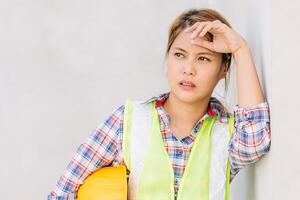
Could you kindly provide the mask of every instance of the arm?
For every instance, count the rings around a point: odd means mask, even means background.
[[[234,115],[235,119],[234,126],[234,133],[229,145],[229,156],[231,167],[232,178],[241,169],[247,165],[256,162],[261,156],[269,151],[270,145],[270,121],[269,116],[270,114],[268,105],[264,98],[252,57],[250,49],[246,42],[237,32],[218,20],[211,22],[202,22],[196,23],[192,26],[186,29],[186,32],[193,31],[193,37],[191,38],[193,43],[204,47],[216,52],[225,53],[232,53],[234,57],[237,67],[238,100],[239,106],[234,107]],[[201,38],[208,32],[214,35],[213,41],[208,41]]]
[[[255,65],[252,56],[250,48],[247,43],[243,40],[242,39],[239,49],[234,52],[233,55],[234,59],[236,63],[237,73],[237,85],[238,99],[238,103],[240,107],[249,107],[256,104],[264,102],[264,98],[262,90],[260,84]]]
[[[119,108],[115,110],[111,116],[110,116],[94,130],[92,132],[84,143],[79,146],[74,156],[68,165],[63,175],[59,179],[54,189],[48,196],[48,200],[72,200],[76,199],[78,189],[85,179],[88,176],[101,167],[110,165],[113,161],[116,155],[120,141],[120,137],[122,129],[123,121],[123,116],[124,106],[120,106]]]
[[[234,134],[230,144],[231,177],[231,181],[238,172],[240,170],[246,166],[257,161],[265,154],[269,151],[271,142],[270,133],[270,113],[268,104],[265,100],[256,70],[250,48],[244,39],[241,38],[239,47],[233,54],[236,63],[237,73],[237,81],[238,103],[234,108],[235,123]]]

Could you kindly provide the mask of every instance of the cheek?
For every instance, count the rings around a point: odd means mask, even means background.
[[[218,70],[215,65],[211,64],[202,64],[201,66],[197,66],[197,77],[196,75],[197,82],[202,82],[202,85],[213,85],[218,77]]]
[[[172,60],[168,60],[167,64],[166,62],[167,66],[167,74],[169,79],[173,79],[177,77],[180,73],[180,66],[177,64],[179,63]]]
[[[167,62],[166,62],[168,69],[171,68],[171,69],[178,68],[179,62],[178,64],[178,60],[177,62],[174,58],[168,58]]]
[[[167,68],[167,74],[168,80],[170,84],[175,81],[177,80],[178,74],[177,70],[176,69],[173,65],[169,65]]]

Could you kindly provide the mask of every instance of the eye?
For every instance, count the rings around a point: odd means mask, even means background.
[[[203,56],[201,56],[197,59],[201,61],[206,61],[210,62],[211,60],[210,59]]]
[[[183,58],[183,54],[177,52],[173,54],[175,55],[173,56],[180,58],[182,56]]]

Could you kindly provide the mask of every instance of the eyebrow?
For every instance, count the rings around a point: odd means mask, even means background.
[[[214,54],[209,52],[203,51],[205,52],[198,52],[197,55],[201,54],[204,55],[209,55],[214,56]],[[179,47],[174,47],[174,48],[182,51],[186,53],[187,53],[187,51]]]

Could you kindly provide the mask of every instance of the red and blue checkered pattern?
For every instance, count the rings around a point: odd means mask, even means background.
[[[74,156],[68,165],[64,173],[59,179],[54,190],[48,196],[48,200],[72,200],[76,198],[78,187],[82,184],[86,177],[98,169],[105,166],[124,164],[122,153],[123,118],[124,110],[124,105],[121,105],[105,120],[92,131],[86,141],[79,146]],[[246,108],[241,108],[237,105],[233,108],[235,119],[233,136],[229,145],[229,152],[231,168],[231,181],[238,172],[247,165],[258,161],[262,156],[268,152],[271,144],[270,129],[269,107],[267,102],[265,102]],[[148,99],[145,103],[150,103],[155,101],[158,114],[159,114],[162,137],[167,151],[170,157],[174,171],[175,180],[174,185],[175,193],[177,193],[181,178],[183,174],[191,149],[195,137],[202,124],[203,120],[210,116],[217,115],[219,120],[224,123],[228,123],[229,114],[219,100],[214,97],[211,97],[209,104],[207,113],[195,124],[191,134],[180,140],[173,134],[169,126],[170,118],[169,114],[163,109],[162,105],[169,96],[169,92]]]

